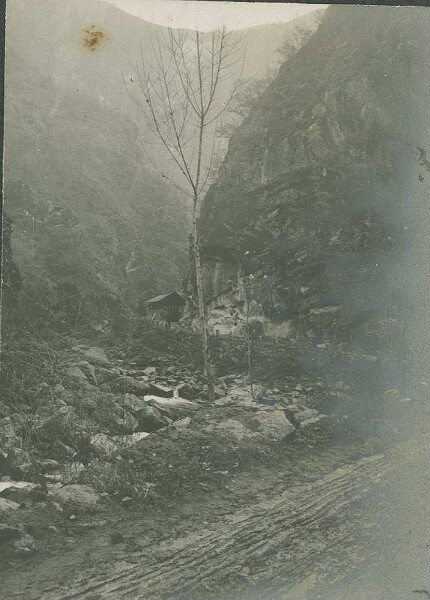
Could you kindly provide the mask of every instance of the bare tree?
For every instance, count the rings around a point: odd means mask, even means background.
[[[147,125],[155,140],[163,147],[166,154],[178,171],[181,183],[167,176],[192,202],[192,252],[195,270],[198,308],[201,324],[204,363],[208,382],[209,399],[214,400],[214,375],[210,347],[210,335],[206,311],[198,221],[201,201],[209,185],[216,153],[217,135],[217,121],[228,107],[238,88],[243,65],[244,55],[241,39],[223,29],[209,34],[169,29],[152,39],[152,57],[150,61],[144,59],[142,49],[139,63],[133,67],[135,79],[127,83],[128,90],[138,106],[142,109]],[[152,163],[160,170],[160,162],[147,152]]]

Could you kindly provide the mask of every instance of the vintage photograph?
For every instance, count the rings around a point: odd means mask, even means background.
[[[423,6],[344,5],[173,0],[8,0],[6,10],[1,288],[0,455],[0,600],[425,600],[430,598],[429,224],[430,144],[430,9]]]

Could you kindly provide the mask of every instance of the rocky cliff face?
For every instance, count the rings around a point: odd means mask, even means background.
[[[419,312],[426,293],[419,270],[424,268],[427,204],[425,182],[420,174],[417,146],[427,146],[429,135],[428,111],[429,97],[430,24],[420,8],[329,7],[317,32],[295,56],[282,65],[278,78],[261,97],[254,111],[232,137],[218,180],[207,194],[202,210],[201,229],[208,267],[208,288],[213,290],[215,276],[210,264],[218,261],[216,279],[224,284],[231,278],[232,264],[258,280],[265,276],[264,293],[259,296],[265,314],[281,320],[292,319],[299,328],[315,330],[316,322],[323,322],[323,335],[330,329],[350,334],[357,325]],[[227,265],[223,277],[222,261]]]

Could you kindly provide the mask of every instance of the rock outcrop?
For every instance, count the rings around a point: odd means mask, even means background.
[[[278,77],[262,96],[250,115],[231,138],[228,153],[203,204],[200,224],[207,269],[206,285],[209,295],[219,294],[221,288],[245,288],[235,307],[243,311],[243,304],[254,302],[266,320],[291,325],[286,335],[326,337],[358,336],[368,328],[394,327],[398,336],[406,317],[417,323],[412,338],[422,326],[425,291],[420,272],[424,272],[428,254],[426,180],[420,167],[417,146],[426,146],[429,135],[427,108],[429,104],[428,83],[430,26],[421,9],[340,6],[327,9],[320,28],[303,48],[282,66]],[[221,309],[227,305],[223,301],[213,308]]]

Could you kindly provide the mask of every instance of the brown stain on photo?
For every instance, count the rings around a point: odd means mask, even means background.
[[[104,46],[108,39],[108,34],[101,28],[95,25],[91,25],[82,29],[81,43],[84,48],[90,52],[93,53],[100,49]]]

